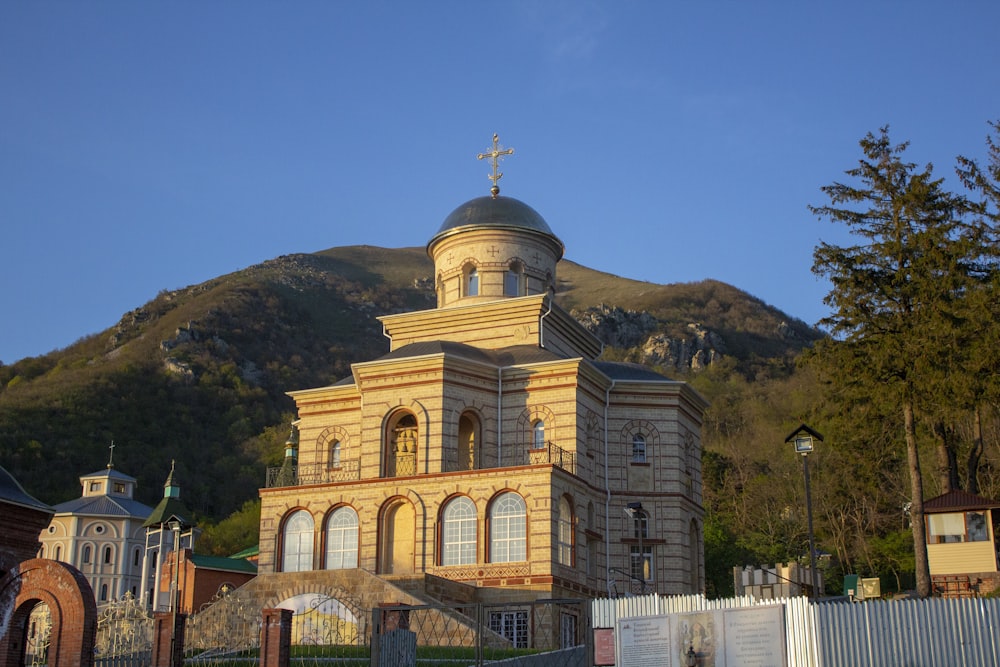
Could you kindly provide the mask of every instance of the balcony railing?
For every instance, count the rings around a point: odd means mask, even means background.
[[[343,462],[339,467],[331,468],[321,465],[312,465],[272,467],[268,468],[266,474],[265,488],[283,487],[338,482],[356,481],[360,479],[360,460],[352,460]]]
[[[500,467],[541,464],[552,464],[574,474],[576,473],[576,458],[575,454],[562,448],[548,440],[542,447],[526,446],[515,446],[503,449]]]
[[[359,459],[342,462],[342,466],[331,468],[318,464],[274,467],[267,468],[266,475],[265,488],[288,487],[316,484],[357,481],[361,479]],[[480,469],[545,464],[554,465],[573,474],[577,474],[576,455],[549,441],[541,447],[522,445],[503,446],[500,463],[497,465],[496,456],[486,456]],[[389,471],[388,477],[416,475],[415,458],[412,454],[408,457],[400,457],[393,461],[394,465]]]

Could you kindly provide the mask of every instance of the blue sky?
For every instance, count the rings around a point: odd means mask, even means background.
[[[811,274],[812,248],[820,241],[845,242],[844,231],[811,215],[806,205],[824,203],[819,187],[841,179],[860,157],[858,139],[888,123],[895,141],[910,140],[909,160],[934,167],[952,185],[954,156],[984,157],[987,121],[1000,119],[1000,2],[504,2],[219,2],[0,2],[0,360],[6,363],[58,349],[110,326],[164,289],[181,288],[279,256],[346,245],[423,246],[454,207],[489,190],[488,165],[475,159],[495,133],[517,152],[502,163],[501,191],[538,209],[567,247],[567,259],[621,276],[658,283],[722,279],[811,324],[828,313],[821,302],[829,287]]]

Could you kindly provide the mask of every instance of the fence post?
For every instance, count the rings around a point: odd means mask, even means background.
[[[276,608],[262,610],[262,622],[260,642],[260,667],[289,667],[290,661],[292,610]]]
[[[381,641],[382,629],[382,614],[380,608],[376,607],[371,610],[372,617],[371,626],[370,651],[370,667],[376,667],[379,665],[380,653],[379,649]]]
[[[174,614],[170,612],[154,612],[154,621],[152,655],[152,667],[181,667],[183,663],[185,622],[187,614]]]

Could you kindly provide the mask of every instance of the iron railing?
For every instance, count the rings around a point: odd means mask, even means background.
[[[360,479],[360,460],[352,460],[343,462],[341,466],[333,468],[322,465],[296,465],[267,468],[265,488],[319,484],[335,482],[345,482],[356,481]]]
[[[265,488],[286,487],[328,483],[357,481],[361,479],[361,471],[360,460],[355,459],[333,468],[321,464],[299,465],[288,465],[268,468],[266,472]],[[482,462],[481,469],[487,469],[542,464],[550,464],[577,475],[577,463],[576,454],[549,441],[540,447],[524,445],[504,446],[498,464],[495,456],[490,456]],[[390,472],[389,477],[407,476],[416,474],[415,454],[405,458],[397,458]]]

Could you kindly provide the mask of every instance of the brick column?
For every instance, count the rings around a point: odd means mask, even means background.
[[[260,667],[289,667],[290,657],[292,610],[275,608],[262,610],[262,623],[260,643]]]
[[[187,614],[174,614],[170,612],[154,612],[154,619],[152,658],[152,667],[182,667],[183,663],[184,641],[184,631]],[[176,624],[173,628],[173,650],[171,653],[171,624],[176,618]]]

